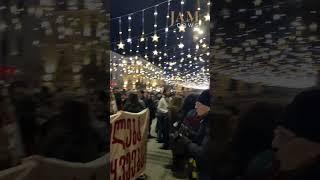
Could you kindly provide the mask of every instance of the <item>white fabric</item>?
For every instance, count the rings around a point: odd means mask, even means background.
[[[136,179],[145,169],[146,153],[146,147],[148,131],[149,115],[149,110],[145,109],[139,113],[132,113],[120,111],[115,115],[111,116],[111,120],[110,157],[110,179],[113,180],[123,179],[132,180]]]

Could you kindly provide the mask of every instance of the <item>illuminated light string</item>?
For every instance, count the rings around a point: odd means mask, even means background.
[[[118,22],[119,24],[119,37],[120,41],[119,39],[119,44],[117,44],[119,50],[120,49],[124,49],[125,44],[122,42],[122,27],[121,29],[122,25],[121,26],[122,21],[120,17]]]
[[[187,72],[193,74],[193,76],[197,77],[198,82],[203,82],[204,78],[206,83],[208,79],[208,78],[204,76],[198,77],[201,73],[202,70],[201,65],[202,62],[206,62],[200,57],[205,54],[203,53],[193,58],[194,61],[201,60],[200,64],[197,64],[200,62],[195,62],[195,63],[194,67],[191,62],[191,64],[185,63],[180,64],[178,63],[173,63],[169,61],[168,62],[164,61],[164,65],[162,66],[159,62],[158,66],[163,68],[164,67],[165,68],[165,64],[167,64],[168,65],[169,63],[169,68],[171,71],[166,72],[170,74],[175,74],[176,78],[181,79],[182,73],[176,70],[183,68],[184,67],[188,69],[184,72]],[[155,47],[152,55],[156,55],[159,60],[165,59],[167,55],[168,49],[170,50],[170,48],[166,48],[165,53],[162,54],[156,46],[156,43],[154,43]],[[156,34],[156,37],[159,33],[157,35],[157,7],[156,5],[154,9],[155,9],[154,13],[155,19],[154,30],[152,38],[152,42],[156,42],[158,41],[154,41],[155,37]],[[165,47],[167,47],[166,39],[169,32],[168,22],[168,18],[166,22],[166,27],[164,28],[165,32],[164,31],[165,37]],[[187,48],[188,54],[185,53],[180,51],[181,53],[179,54],[181,59],[185,59],[182,55],[189,57],[190,57],[190,53],[191,49],[189,48],[188,50]],[[201,50],[205,50],[206,52],[209,47],[209,46],[202,42],[200,42],[201,48]],[[145,52],[144,50],[145,58],[146,59],[148,59],[148,55],[147,57],[148,51],[148,46],[147,41],[146,41]],[[182,44],[183,35],[182,37],[182,34],[179,38],[180,43]],[[184,32],[184,28],[179,28],[180,33]],[[183,10],[184,1],[181,1],[181,6]],[[173,56],[174,58],[170,58],[170,60],[174,60],[174,59],[179,56]],[[168,2],[168,13],[170,6],[170,2]],[[196,46],[196,51],[199,51],[199,46]],[[144,32],[144,28],[143,27],[142,34],[140,35],[145,35]],[[201,38],[200,41],[202,41],[206,38]],[[181,48],[183,51],[187,51],[185,49]],[[196,55],[196,53],[194,50],[194,55]],[[148,40],[148,37],[144,39]],[[176,32],[175,34],[177,36],[178,36]],[[138,45],[140,42],[139,40]],[[144,17],[144,15],[141,16]],[[139,49],[139,44],[138,47]]]
[[[132,44],[131,31],[132,31],[131,26],[131,22],[132,18],[130,14],[128,17],[128,37],[127,41],[129,44],[130,49],[129,50],[131,56],[132,54]]]
[[[135,11],[131,13],[126,14],[119,16],[111,18],[112,22],[113,21],[117,19],[125,17],[131,15],[137,14],[150,9],[154,9],[155,6],[159,6],[163,4],[165,4],[169,2],[175,1],[177,0],[167,0],[162,2],[146,8]],[[286,7],[281,5],[283,5],[289,4],[286,2],[278,2],[277,5],[269,5],[261,6],[259,9],[263,10],[264,9],[277,8],[284,7]],[[240,9],[235,13],[241,13],[249,11],[256,11],[257,9],[258,8],[251,8],[247,9]],[[200,0],[197,0],[197,4],[198,6],[197,10],[201,10],[200,4]]]
[[[207,21],[210,21],[210,10],[211,4],[210,0],[207,2],[207,13],[204,17],[206,22]]]
[[[143,30],[144,37],[143,35],[144,39],[143,37],[144,40],[150,37],[152,38],[154,35],[155,34],[159,35],[168,33],[172,31],[175,31],[175,26],[176,28],[179,23],[176,23],[174,24],[164,28],[156,29],[157,30],[146,34]],[[141,40],[141,35],[137,35],[139,36],[131,37],[132,41],[132,42],[138,40],[142,41]],[[200,29],[202,28],[196,27],[195,26],[194,31],[199,32],[197,31],[201,31],[198,33],[202,34],[204,33],[203,30]],[[119,40],[120,41],[114,41],[110,43],[112,44],[117,44],[121,41]],[[158,33],[162,31],[165,31],[161,33]],[[144,24],[143,22],[143,26],[145,26]],[[121,25],[121,23],[118,24]]]
[[[172,63],[168,62],[165,64],[170,64],[169,69],[173,69],[175,67],[171,66],[176,64],[177,63]],[[190,70],[186,72],[192,72]],[[194,71],[198,73],[200,71]],[[128,59],[133,59],[131,57]],[[196,64],[195,66],[197,66]],[[137,59],[137,58],[136,57],[136,59]],[[165,69],[166,69],[166,68],[165,67]],[[203,68],[202,67],[202,69],[203,69]]]
[[[144,11],[143,9],[142,14],[142,31],[141,35],[140,42],[144,42],[145,40],[145,25],[144,24],[145,22],[144,17],[145,19],[144,15],[145,17]]]
[[[131,13],[116,17],[111,18],[112,21],[116,19],[125,17],[131,15],[137,14],[143,12],[141,11],[146,11],[150,9],[154,9],[156,5],[157,6],[160,6],[169,2],[174,1],[176,0],[167,0],[165,1],[164,1],[160,3],[156,4],[152,6],[150,6],[146,8],[135,11]]]
[[[165,35],[165,42],[164,46],[167,47],[168,36],[169,28],[168,26],[169,22],[170,14],[169,16],[170,10],[170,1],[168,1],[167,10],[166,20]],[[165,59],[167,56],[167,51],[163,51],[165,52],[164,55]]]

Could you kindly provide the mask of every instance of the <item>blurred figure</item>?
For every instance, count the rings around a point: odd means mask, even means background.
[[[114,94],[110,91],[109,95],[110,97],[110,115],[116,114],[118,110],[118,109],[116,101]]]
[[[92,126],[91,121],[89,114],[89,109],[87,104],[81,102],[70,100],[64,101],[64,103],[57,118],[47,125],[47,132],[41,140],[41,149],[40,154],[47,157],[50,157],[72,162],[80,162],[85,163],[96,159],[101,156],[105,153],[105,142],[101,139],[96,131]]]
[[[297,95],[292,102],[286,109],[284,120],[274,131],[274,138],[272,144],[274,151],[275,149],[274,156],[270,156],[269,161],[265,161],[263,168],[255,171],[249,171],[248,175],[242,179],[265,180],[265,179],[284,180],[295,180],[318,179],[320,178],[320,130],[319,132],[320,124],[319,106],[320,104],[320,89],[313,89],[311,90],[307,90]],[[265,157],[265,153],[261,153],[253,162],[254,165],[259,164],[261,157]]]
[[[168,111],[169,119],[170,129],[173,129],[171,128],[175,121],[176,122],[181,122],[181,117],[182,119],[181,114],[182,116],[181,109],[183,99],[182,98],[177,96],[178,97],[173,97],[173,98],[170,103],[168,108],[169,112]]]
[[[124,106],[124,111],[135,113],[138,113],[145,109],[145,107],[143,103],[139,100],[138,95],[136,92],[131,92],[129,95],[127,100]]]
[[[197,131],[200,125],[200,121],[195,117],[198,117],[195,109],[195,105],[198,98],[198,96],[194,94],[190,94],[189,97],[188,95],[184,101],[181,111],[182,115],[181,120],[183,120],[183,122],[182,123],[193,130],[193,131]]]
[[[121,95],[122,95],[118,88],[116,86],[113,91],[113,92],[115,99],[115,100],[118,110],[123,109],[123,107]]]
[[[148,109],[149,109],[149,133],[148,138],[155,138],[150,134],[152,122],[156,115],[156,106],[154,101],[152,97],[151,98],[151,93],[147,92],[145,94],[145,104]]]
[[[12,99],[13,104],[15,108],[16,112],[17,121],[19,125],[21,132],[22,140],[27,157],[28,156],[35,154],[37,152],[35,142],[36,135],[38,130],[37,128],[36,117],[36,103],[33,97],[27,84],[27,83],[20,81],[13,83],[11,87],[10,88],[10,95]]]
[[[234,170],[235,168],[237,176],[242,176],[248,166],[250,161],[259,154],[266,151],[271,149],[271,146],[273,138],[273,132],[280,120],[283,110],[282,106],[278,104],[274,104],[263,102],[259,102],[252,105],[247,112],[241,115],[239,119],[239,123],[235,133],[233,137],[232,149],[234,156],[233,165],[235,165]]]

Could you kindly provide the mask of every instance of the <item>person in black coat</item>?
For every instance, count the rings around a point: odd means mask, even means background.
[[[144,92],[144,99],[143,99],[146,106],[149,110],[149,134],[148,138],[153,138],[150,133],[151,129],[152,122],[156,115],[156,107],[155,103],[152,99],[150,93],[146,92],[145,94]]]
[[[185,146],[190,156],[194,158],[196,160],[200,178],[200,180],[205,180],[210,179],[209,173],[210,169],[208,167],[209,162],[208,161],[209,145],[208,145],[210,140],[209,129],[209,124],[208,126],[209,121],[208,114],[210,110],[210,95],[211,97],[209,90],[206,90],[202,92],[202,93],[199,97],[196,103],[195,108],[198,116],[203,117],[200,119],[202,119],[200,123],[200,127],[194,138],[190,139],[185,136],[181,136],[180,140]]]
[[[124,106],[124,111],[135,113],[138,113],[145,109],[144,103],[143,102],[139,100],[138,95],[137,93],[133,92],[132,91],[129,95],[129,96]]]

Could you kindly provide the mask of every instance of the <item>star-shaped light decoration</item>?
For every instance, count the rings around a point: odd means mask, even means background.
[[[154,42],[158,42],[159,40],[159,36],[156,34],[155,33],[152,37],[152,41]]]
[[[185,44],[181,43],[177,45],[179,46],[178,47],[181,49],[183,49],[184,45]]]
[[[206,21],[210,21],[210,14],[209,13],[204,16],[205,20]]]
[[[119,50],[120,49],[124,49],[125,44],[124,44],[121,40],[119,44],[117,44]]]
[[[188,53],[187,58],[191,58],[191,54],[189,54]]]
[[[158,55],[158,51],[156,50],[154,50],[153,53],[154,55]]]
[[[144,36],[143,36],[140,38],[140,42],[144,42],[145,40]]]
[[[177,28],[179,28],[179,32],[185,32],[186,26],[183,24],[182,24]]]

